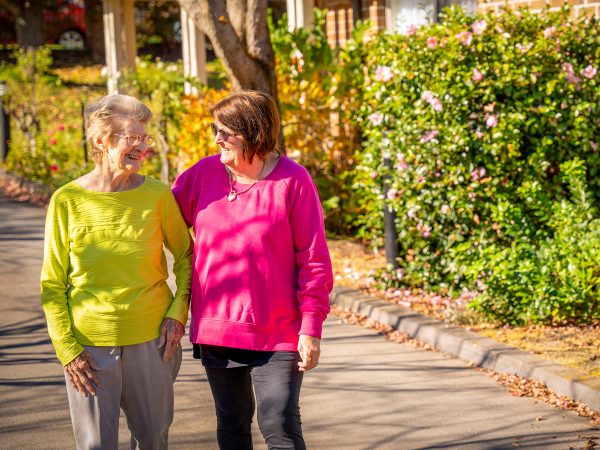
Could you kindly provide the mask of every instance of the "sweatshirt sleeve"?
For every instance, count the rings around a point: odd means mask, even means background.
[[[192,256],[193,247],[190,233],[188,227],[185,223],[176,201],[172,193],[167,191],[165,197],[165,203],[163,209],[162,226],[165,245],[172,254],[174,258],[173,271],[176,281],[176,291],[171,306],[167,312],[166,316],[180,321],[184,326],[187,322],[190,296]]]
[[[291,222],[296,262],[298,270],[298,284],[297,297],[302,317],[302,322],[299,334],[321,338],[322,325],[330,309],[329,302],[329,295],[333,286],[333,276],[330,258],[325,236],[324,219],[321,205],[316,188],[307,171],[303,169],[301,173],[291,185]]]
[[[72,324],[67,302],[69,263],[68,215],[65,206],[59,203],[55,194],[51,200],[48,208],[45,227],[44,256],[41,274],[41,297],[42,305],[47,321],[48,332],[58,357],[62,364],[66,365],[78,356],[85,348],[75,340],[72,331]]]
[[[182,173],[175,181],[172,187],[173,194],[176,200],[184,220],[188,227],[193,227],[194,223],[194,218],[193,216],[195,208],[195,202],[198,195],[194,188],[193,183],[194,179],[193,172],[195,170],[195,166]]]

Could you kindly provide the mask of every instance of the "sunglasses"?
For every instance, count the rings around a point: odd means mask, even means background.
[[[219,128],[216,123],[211,123],[210,125],[212,132],[216,138],[220,133],[221,139],[225,142],[227,142],[231,136],[235,136],[235,134],[231,133]]]

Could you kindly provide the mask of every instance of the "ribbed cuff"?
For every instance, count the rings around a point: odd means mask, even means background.
[[[322,330],[323,320],[321,314],[317,313],[306,312],[302,314],[302,322],[300,331],[298,335],[305,335],[315,337],[320,339],[322,334]]]

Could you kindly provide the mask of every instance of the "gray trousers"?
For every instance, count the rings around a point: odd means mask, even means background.
[[[96,390],[96,396],[83,395],[76,391],[67,379],[67,391],[77,450],[116,450],[118,446],[118,439],[120,408],[124,411],[131,434],[131,449],[150,450],[168,449],[168,431],[173,419],[174,402],[173,385],[180,368],[182,355],[180,347],[166,364],[162,362],[163,348],[158,349],[158,338],[145,343],[127,346],[103,347],[85,346],[100,369],[95,372],[101,384]]]

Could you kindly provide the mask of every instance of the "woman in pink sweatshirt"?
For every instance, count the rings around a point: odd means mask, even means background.
[[[329,296],[333,281],[330,259],[326,243],[322,211],[317,191],[306,169],[278,152],[275,145],[281,127],[275,102],[268,95],[253,91],[241,91],[222,100],[211,109],[215,121],[211,126],[221,154],[202,159],[180,176],[172,187],[186,223],[194,228],[195,244],[193,264],[190,337],[194,347],[194,355],[202,360],[213,394],[218,421],[217,438],[221,449],[252,449],[251,424],[256,401],[259,426],[269,448],[304,449],[299,408],[299,394],[303,373],[318,365],[322,325],[329,310]]]

